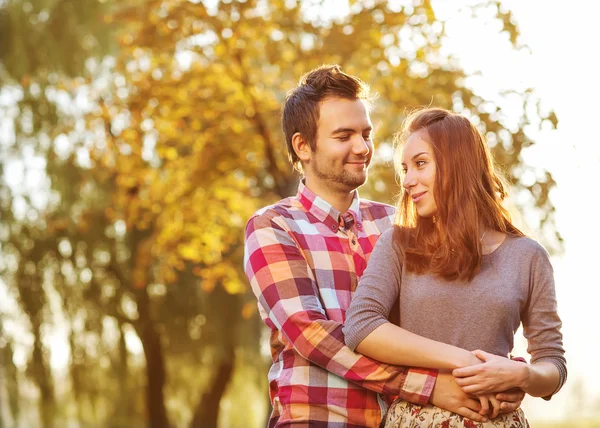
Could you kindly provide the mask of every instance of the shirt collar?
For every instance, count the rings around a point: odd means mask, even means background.
[[[326,224],[335,230],[341,225],[347,224],[346,228],[349,228],[353,222],[362,223],[362,217],[360,211],[360,198],[357,190],[355,190],[352,202],[347,212],[342,214],[330,204],[322,198],[318,196],[305,186],[304,181],[300,180],[297,198],[307,211],[316,217],[320,221]]]

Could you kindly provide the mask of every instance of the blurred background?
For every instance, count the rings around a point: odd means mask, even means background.
[[[323,63],[335,63],[366,81],[379,95],[373,114],[377,151],[369,183],[360,189],[361,196],[392,203],[399,191],[391,164],[391,140],[409,108],[428,105],[452,109],[471,118],[486,135],[498,164],[512,185],[509,206],[518,224],[552,253],[569,370],[568,384],[550,402],[527,398],[523,405],[533,427],[600,427],[599,318],[600,283],[596,269],[600,236],[597,224],[600,152],[595,101],[600,98],[596,61],[598,36],[591,34],[600,7],[587,1],[355,0],[169,0],[0,0],[0,427],[264,427],[269,411],[267,376],[270,358],[267,336],[242,269],[244,223],[254,210],[295,193],[298,178],[288,163],[279,123],[280,103],[302,74]],[[525,339],[517,337],[514,353],[527,356]]]

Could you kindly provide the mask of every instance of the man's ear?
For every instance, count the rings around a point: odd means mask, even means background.
[[[296,154],[301,162],[305,163],[310,161],[312,152],[309,144],[307,140],[298,132],[292,136],[292,146]]]

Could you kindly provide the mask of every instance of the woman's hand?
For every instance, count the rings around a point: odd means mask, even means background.
[[[478,395],[488,393],[508,390],[514,388],[518,388],[525,389],[529,373],[527,364],[510,360],[510,359],[494,355],[477,349],[473,354],[483,361],[483,363],[453,370],[452,374],[456,379],[456,383],[462,388],[465,393]]]

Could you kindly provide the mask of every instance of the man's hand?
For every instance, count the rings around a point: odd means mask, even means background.
[[[521,388],[527,383],[528,371],[527,365],[502,357],[487,353],[483,351],[477,350],[472,353],[484,362],[476,365],[455,369],[452,373],[456,379],[456,382],[466,394],[477,394],[490,393],[498,391],[505,391],[516,387]]]
[[[487,418],[478,413],[481,409],[481,405],[479,401],[464,393],[455,381],[454,377],[449,373],[440,371],[437,378],[433,392],[431,396],[431,404],[441,408],[458,414],[478,422],[487,422]]]
[[[478,414],[484,415],[488,415],[492,419],[499,415],[501,409],[500,406],[501,404],[494,394],[483,394],[476,397],[479,399],[481,405],[481,409]]]
[[[496,399],[500,401],[500,413],[508,413],[513,411],[519,408],[525,396],[525,392],[523,390],[516,388],[496,394]]]

